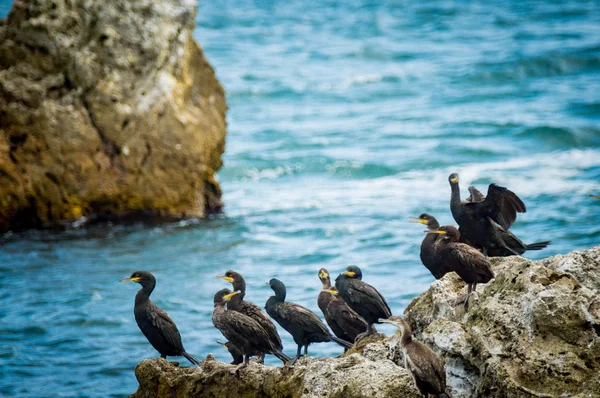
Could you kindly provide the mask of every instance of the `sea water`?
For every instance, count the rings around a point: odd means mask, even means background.
[[[194,34],[227,92],[228,132],[224,166],[219,172],[225,206],[223,216],[158,225],[105,225],[60,233],[34,231],[0,237],[0,396],[123,396],[137,389],[134,368],[139,361],[158,356],[136,326],[132,310],[138,285],[117,283],[136,270],[151,270],[159,281],[151,298],[177,322],[186,350],[201,359],[211,352],[220,360],[231,361],[227,352],[215,342],[223,337],[211,322],[213,294],[229,284],[212,276],[233,268],[247,278],[247,299],[263,306],[272,291],[264,283],[276,276],[288,286],[287,298],[320,313],[315,301],[321,286],[316,272],[324,266],[335,276],[351,263],[363,268],[364,280],[379,289],[397,315],[435,279],[420,263],[419,253],[424,227],[407,221],[425,211],[450,225],[448,174],[459,172],[463,197],[472,183],[485,192],[490,181],[508,187],[520,196],[528,207],[510,230],[527,243],[551,239],[548,249],[524,254],[531,260],[600,244],[600,201],[586,195],[600,192],[600,7],[597,2],[506,1],[502,3],[449,1],[399,1],[376,5],[368,1],[236,1],[200,2]],[[343,350],[334,343],[310,345],[309,355],[336,356]],[[288,333],[280,329],[285,351],[292,356],[297,349]],[[8,13],[10,1],[0,0],[0,13]],[[377,326],[380,331],[393,333],[388,326]],[[279,361],[269,356],[267,364],[277,365]]]

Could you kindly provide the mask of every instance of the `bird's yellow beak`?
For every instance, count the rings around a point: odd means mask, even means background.
[[[138,282],[142,279],[139,277],[134,277],[132,278],[125,278],[118,281],[120,282]]]
[[[222,346],[226,349],[229,350],[229,349],[226,345],[226,344],[218,340],[216,341],[217,343],[218,344]]]
[[[438,234],[443,235],[447,233],[445,230],[428,230],[423,232],[431,234]]]
[[[329,276],[329,274],[323,271],[319,273],[319,278],[325,278]]]
[[[219,278],[231,283],[233,283],[233,278],[222,275],[216,275],[213,277],[218,278]]]
[[[353,277],[357,274],[355,272],[351,271],[347,271],[343,273],[345,275],[349,277]]]
[[[233,297],[236,295],[241,293],[242,292],[238,290],[223,296],[223,298],[227,301],[228,301]]]
[[[412,217],[408,217],[412,219],[408,222],[411,223],[416,223],[427,224],[427,220],[423,218]]]
[[[323,290],[324,292],[329,293],[333,296],[335,296],[339,294],[339,293],[337,289],[326,289],[328,290]]]
[[[378,321],[378,322],[382,323],[395,324],[394,322],[388,319],[379,318]]]
[[[457,183],[459,182],[459,178],[457,177],[455,177],[450,180],[452,183]]]

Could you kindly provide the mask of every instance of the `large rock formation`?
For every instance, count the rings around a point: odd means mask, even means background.
[[[0,21],[0,231],[54,226],[73,220],[130,217],[144,214],[172,218],[203,215],[221,210],[220,188],[213,175],[220,167],[226,131],[224,91],[198,45],[192,38],[196,5],[195,0],[142,0],[120,1],[86,0],[16,0],[6,21]]]
[[[453,274],[431,284],[429,290],[419,296],[410,304],[405,313],[417,336],[434,347],[445,358],[447,374],[455,398],[476,396],[487,397],[600,397],[600,278],[600,246],[586,251],[557,256],[534,262],[521,257],[495,258],[493,264],[496,277],[490,283],[478,286],[477,294],[473,295],[468,313],[455,304],[459,296],[465,293],[464,284]]]
[[[430,289],[411,302],[405,313],[417,337],[428,344],[445,359],[450,392],[454,398],[481,397],[600,397],[600,250],[599,246],[589,250],[562,255],[535,262],[518,257],[492,259],[496,276],[489,284],[479,286],[471,300],[468,314],[457,302],[466,291],[465,285],[456,275],[450,274],[432,284]],[[418,395],[402,365],[397,336],[387,338],[377,335],[364,341],[342,358],[303,358],[296,366],[274,368],[253,363],[237,378],[229,373],[233,366],[217,362],[209,355],[198,368],[178,368],[161,359],[142,361],[135,370],[140,385],[134,397],[234,397],[412,397]]]

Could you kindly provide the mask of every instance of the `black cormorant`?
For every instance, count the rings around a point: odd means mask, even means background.
[[[230,342],[226,342],[224,343],[218,340],[217,339],[217,343],[224,347],[231,355],[233,359],[232,363],[230,364],[238,365],[242,363],[243,361],[243,355],[240,350],[236,347]]]
[[[449,271],[445,266],[445,264],[434,249],[435,241],[441,237],[435,234],[427,234],[422,241],[420,252],[420,257],[423,264],[437,280],[441,278]],[[410,222],[420,223],[427,226],[428,230],[433,231],[437,230],[440,226],[437,220],[432,216],[426,213],[424,213]]]
[[[355,266],[348,266],[345,272],[341,273],[336,279],[335,284],[337,290],[346,303],[367,322],[367,330],[356,337],[356,341],[376,331],[372,327],[374,323],[379,323],[380,318],[388,319],[392,314],[391,311],[384,297],[372,286],[362,281],[362,273],[359,267]]]
[[[335,287],[332,288],[329,273],[325,268],[320,268],[318,276],[322,283],[322,289],[319,294],[317,302],[324,316],[327,323],[333,332],[337,337],[353,343],[358,335],[365,332],[367,328],[367,322],[347,305]]]
[[[214,297],[214,307],[212,316],[212,320],[215,327],[220,330],[224,337],[237,348],[244,356],[244,362],[236,368],[236,373],[242,368],[248,365],[250,356],[259,355],[262,353],[268,353],[274,355],[285,363],[289,363],[292,360],[280,350],[273,346],[267,333],[261,325],[253,319],[248,316],[236,311],[228,310],[225,307],[226,303],[240,291],[232,292],[226,288],[218,291]]]
[[[233,296],[227,304],[227,309],[237,311],[254,319],[263,327],[268,334],[273,346],[279,350],[283,350],[281,339],[274,324],[264,312],[256,305],[254,303],[243,300],[245,295],[246,285],[244,278],[237,272],[229,270],[223,276],[217,275],[215,277],[223,279],[228,282],[232,283],[234,291],[240,291],[240,294]],[[259,361],[264,363],[264,355],[259,355]]]
[[[304,345],[304,355],[307,355],[308,346],[312,343],[335,341],[337,343],[346,348],[352,347],[352,343],[349,342],[332,335],[327,328],[316,314],[308,309],[297,304],[285,301],[286,293],[286,288],[284,284],[277,279],[271,279],[268,283],[276,295],[271,297],[267,300],[265,308],[268,314],[287,331],[291,334],[297,345],[296,361],[301,355],[301,350]]]
[[[477,283],[488,283],[494,276],[490,262],[483,254],[474,248],[466,244],[460,242],[460,233],[454,226],[444,226],[435,231],[425,231],[430,234],[438,234],[442,237],[435,244],[435,249],[440,257],[442,258],[449,270],[456,272],[468,285],[468,291],[464,306],[467,310],[471,292],[476,290]]]
[[[150,343],[160,354],[163,359],[169,356],[183,356],[195,365],[199,365],[199,361],[194,357],[186,352],[183,346],[180,334],[175,324],[167,314],[167,313],[156,306],[149,298],[156,285],[156,279],[150,272],[144,271],[135,271],[129,278],[121,279],[120,282],[134,282],[139,283],[143,288],[137,292],[135,299],[134,313],[137,324]]]
[[[426,345],[420,341],[413,340],[411,330],[407,322],[403,319],[397,316],[393,316],[388,319],[379,319],[380,322],[388,323],[397,327],[401,333],[400,341],[404,358],[404,366],[409,371],[418,390],[426,397],[432,395],[438,398],[450,398],[446,391],[446,375],[444,365],[437,355]]]
[[[522,255],[525,251],[532,250],[541,250],[547,247],[552,241],[543,241],[530,244],[525,244],[511,232],[507,230],[490,219],[490,223],[492,223],[494,232],[504,244],[499,246],[491,246],[487,251],[486,255],[493,257],[501,257],[515,255],[515,254]],[[481,202],[485,200],[485,196],[474,186],[469,186],[470,195],[466,202]],[[471,245],[465,236],[461,235],[461,242]]]

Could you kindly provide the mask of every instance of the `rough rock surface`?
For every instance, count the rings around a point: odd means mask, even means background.
[[[86,0],[16,0],[7,19],[0,22],[0,231],[56,226],[74,220],[120,218],[149,215],[171,218],[201,216],[221,210],[220,188],[213,175],[220,167],[226,132],[224,91],[192,35],[197,4],[195,0],[142,0],[120,1]]]
[[[277,367],[263,366],[254,361],[236,377],[232,372],[237,367],[217,361],[210,355],[202,361],[199,367],[180,368],[160,358],[142,361],[136,368],[136,376],[140,384],[138,390],[132,397],[141,398],[166,397],[235,397],[256,398],[260,397],[297,398],[321,397],[336,398],[416,398],[420,396],[406,370],[387,358],[389,352],[393,352],[394,346],[389,346],[388,340],[379,334],[365,346],[371,347],[371,354],[375,353],[375,358],[355,352],[351,353],[342,358],[302,358],[292,367],[285,366]]]
[[[472,297],[468,313],[455,304],[460,295],[465,293],[465,285],[453,274],[431,284],[430,290],[418,296],[404,312],[416,335],[431,346],[444,357],[448,379],[454,397],[600,397],[600,246],[588,250],[551,257],[534,263],[522,257],[493,258],[493,266],[496,276],[490,283],[478,286],[477,293]]]
[[[600,246],[581,252],[575,252],[534,262],[518,257],[492,259],[496,277],[489,284],[481,285],[471,299],[468,314],[458,302],[467,290],[465,284],[454,274],[447,275],[414,300],[404,313],[416,337],[431,346],[445,361],[449,391],[454,398],[471,397],[600,397]],[[418,397],[408,373],[403,369],[398,334],[388,338],[378,334],[363,340],[342,358],[303,358],[293,367],[267,367],[254,363],[237,378],[228,373],[234,366],[217,362],[209,355],[198,368],[178,368],[161,359],[145,360],[137,366],[136,375],[140,384],[134,397],[182,397],[187,396],[210,397]]]

